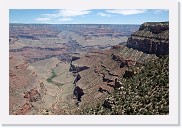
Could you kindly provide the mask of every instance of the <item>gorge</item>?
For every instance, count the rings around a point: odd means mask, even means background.
[[[147,22],[140,25],[128,25],[90,24],[86,25],[78,24],[53,25],[49,24],[10,24],[10,35],[9,64],[10,90],[9,94],[10,112],[11,115],[95,115],[130,115],[147,114],[151,115],[162,114],[169,114],[169,38],[169,22]]]

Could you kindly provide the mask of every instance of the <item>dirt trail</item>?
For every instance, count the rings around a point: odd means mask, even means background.
[[[60,97],[59,97],[61,93],[62,89],[61,90],[58,86],[57,89],[58,87],[58,92],[56,94],[56,98],[52,105],[51,109],[53,110],[53,113],[56,108],[56,105],[60,103]]]

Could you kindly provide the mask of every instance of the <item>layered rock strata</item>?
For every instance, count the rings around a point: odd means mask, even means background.
[[[152,54],[163,55],[169,54],[169,22],[146,22],[140,26],[139,30],[135,32],[128,38],[127,45],[128,47],[136,49],[142,51],[146,53]]]

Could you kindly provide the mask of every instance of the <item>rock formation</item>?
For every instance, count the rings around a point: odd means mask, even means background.
[[[75,73],[88,69],[90,67],[84,66],[78,66],[71,63],[70,62],[70,67],[69,71]]]
[[[80,101],[81,103],[81,98],[84,94],[83,90],[78,86],[75,87],[73,92],[74,96],[76,96],[77,101]]]
[[[133,33],[129,39],[128,37],[127,45],[128,47],[136,49],[142,51],[146,53],[152,54],[163,55],[169,54],[169,22],[146,22],[140,26],[139,30]]]
[[[32,89],[29,91],[25,93],[24,98],[27,98],[29,102],[35,102],[41,99],[41,96],[39,92],[34,88],[35,89]]]

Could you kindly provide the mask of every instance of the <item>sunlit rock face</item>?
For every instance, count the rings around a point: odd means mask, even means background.
[[[163,55],[169,54],[169,22],[146,22],[140,26],[139,30],[133,33],[129,39],[128,37],[127,46],[141,51],[142,51],[146,53],[152,54]]]

